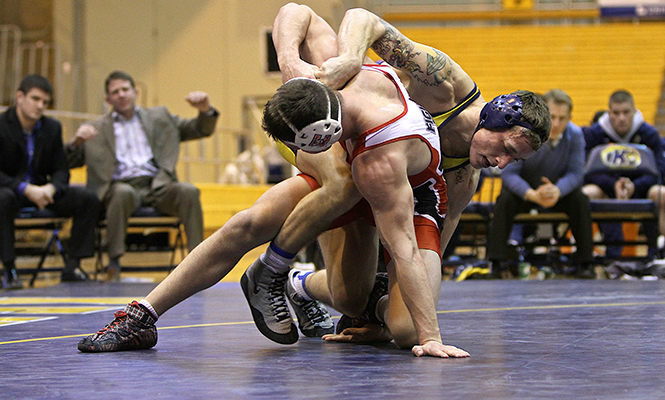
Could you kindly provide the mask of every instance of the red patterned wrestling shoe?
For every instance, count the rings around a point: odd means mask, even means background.
[[[94,334],[86,337],[78,343],[78,350],[82,352],[109,352],[130,350],[149,349],[155,346],[157,342],[157,330],[155,324],[156,320],[144,306],[135,301],[126,306],[124,311],[117,311],[114,315],[115,319],[109,324]]]

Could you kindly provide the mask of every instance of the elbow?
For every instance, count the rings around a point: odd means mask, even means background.
[[[352,9],[348,9],[345,13],[345,19],[346,17],[353,18],[366,18],[370,19],[377,18],[374,14],[367,10],[363,8],[350,8]]]
[[[278,11],[278,16],[291,15],[302,13],[313,14],[313,10],[309,7],[303,4],[299,4],[294,2],[289,2],[280,8],[279,13]]]
[[[362,8],[353,8],[346,11],[344,18],[344,20],[357,21],[363,21],[365,26],[368,26],[372,28],[375,38],[376,39],[383,35],[384,30],[381,20],[378,16],[367,10]]]
[[[289,2],[281,7],[278,13],[279,14],[284,12],[288,12],[294,10],[296,10],[304,6],[293,2]]]
[[[403,321],[391,321],[390,327],[390,331],[394,341],[397,346],[402,349],[409,349],[414,346],[419,344],[418,336],[414,327],[412,321],[404,319]]]

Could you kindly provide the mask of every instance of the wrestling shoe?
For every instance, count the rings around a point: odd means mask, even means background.
[[[261,333],[269,339],[281,344],[292,344],[298,341],[298,333],[288,308],[285,292],[285,285],[288,278],[288,273],[278,273],[258,259],[246,270],[241,279],[241,286],[249,305],[255,324]]]
[[[156,320],[144,306],[135,301],[126,306],[124,311],[116,311],[114,315],[115,319],[109,324],[94,334],[86,337],[78,343],[78,349],[82,352],[108,352],[129,350],[148,349],[154,347],[157,342],[157,330],[154,324]]]
[[[320,337],[326,334],[330,334],[334,332],[334,328],[331,316],[327,309],[321,302],[314,300],[307,300],[300,296],[293,285],[298,284],[303,285],[298,276],[301,272],[293,268],[289,273],[289,277],[286,284],[286,295],[297,317],[299,330],[307,337]]]
[[[369,323],[373,323],[381,325],[385,322],[379,320],[376,315],[376,310],[377,304],[380,298],[388,294],[388,285],[389,281],[387,273],[377,273],[375,283],[371,292],[370,293],[367,305],[363,313],[357,317],[350,317],[343,314],[337,324],[335,334],[341,334],[346,328],[353,327],[361,327]]]

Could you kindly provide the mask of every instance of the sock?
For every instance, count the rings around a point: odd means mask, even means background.
[[[285,251],[276,246],[272,241],[264,254],[260,256],[261,261],[265,264],[271,267],[275,272],[280,273],[285,273],[289,271],[294,259],[296,255]]]
[[[65,272],[72,272],[77,269],[80,268],[80,259],[76,258],[68,258],[65,263]]]
[[[376,305],[376,309],[374,310],[375,316],[379,322],[384,323],[385,323],[383,315],[383,313],[379,311],[386,308],[382,307],[384,303],[387,303],[389,299],[388,295],[384,295],[378,300]],[[385,304],[385,307],[389,306],[387,305],[389,304]]]
[[[158,315],[151,304],[145,299],[141,299],[138,303],[144,306],[151,314],[155,319],[156,321],[159,317]]]
[[[107,267],[109,269],[120,270],[121,267],[120,266],[119,257],[114,257],[109,259],[109,263]]]
[[[299,296],[308,301],[312,301],[313,299],[309,294],[306,289],[305,284],[306,277],[310,274],[314,273],[314,271],[303,271],[294,269],[295,273],[290,276],[291,284]]]

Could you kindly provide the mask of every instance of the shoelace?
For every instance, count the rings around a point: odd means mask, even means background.
[[[118,325],[123,321],[123,317],[126,317],[127,315],[124,311],[120,310],[114,313],[114,315],[115,319],[113,321],[97,332],[98,335],[102,334],[108,331],[112,328]]]
[[[286,319],[290,316],[286,300],[285,291],[285,283],[288,276],[286,275],[281,275],[273,278],[268,288],[268,293],[270,297],[271,307],[278,322]]]
[[[312,300],[305,303],[302,307],[306,314],[310,320],[314,324],[323,322],[327,319],[325,313],[321,310],[316,301]]]

